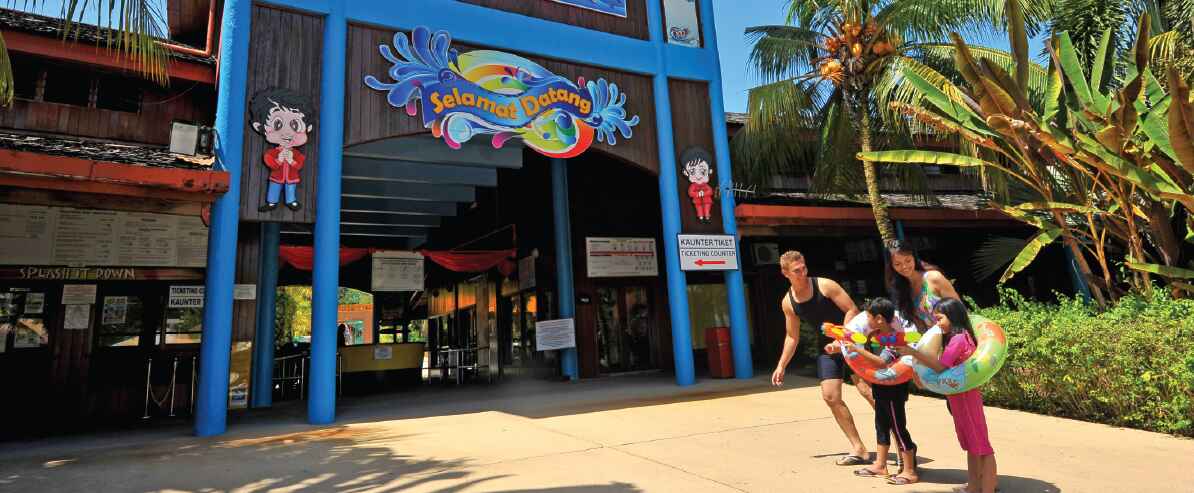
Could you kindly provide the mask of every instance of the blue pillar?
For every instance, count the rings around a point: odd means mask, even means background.
[[[314,243],[311,358],[308,401],[308,421],[312,424],[328,424],[335,420],[337,335],[336,330],[339,280],[340,212],[344,117],[345,63],[347,24],[344,12],[344,2],[332,1],[324,24],[319,122],[318,181]]]
[[[711,81],[709,89],[710,95],[712,123],[719,185],[721,196],[721,207],[724,233],[737,237],[735,202],[729,144],[726,127],[722,84],[719,70],[717,74]],[[750,379],[753,375],[753,362],[751,356],[749,331],[745,297],[745,289],[741,270],[725,271],[724,276],[727,289],[730,314],[731,346],[736,379]],[[701,0],[700,5],[705,44],[704,49],[720,69],[720,63],[713,11],[712,0]],[[741,247],[737,255],[741,259]]]
[[[567,160],[554,157],[551,161],[552,173],[552,190],[557,279],[559,303],[559,319],[575,318],[575,299],[573,275],[572,250],[569,203]],[[574,381],[579,378],[577,349],[573,347],[561,351],[561,362],[563,375]]]
[[[275,346],[276,294],[279,267],[278,262],[280,235],[280,223],[264,222],[261,226],[260,268],[257,287],[256,324],[253,348],[251,403],[251,408],[272,407],[274,350]]]
[[[903,224],[901,220],[895,220],[895,224],[897,239],[902,241],[905,240],[905,236]]]
[[[666,70],[666,41],[662,32],[663,21],[660,2],[648,0],[648,22],[651,42],[655,45],[657,58],[656,71],[653,76],[653,94],[660,166],[659,181],[663,230],[662,238],[673,346],[673,354],[677,384],[683,386],[695,384],[695,380],[687,290],[686,274],[681,270],[678,249],[678,237],[681,229],[680,200],[677,188],[676,167],[669,91]]]
[[[226,0],[223,12],[220,45],[220,57],[227,62],[220,64],[218,76],[219,87],[215,123],[215,152],[218,165],[229,173],[229,190],[212,205],[205,286],[204,327],[200,351],[200,362],[196,398],[194,433],[199,436],[217,435],[226,431],[233,296],[239,218],[241,170],[243,148],[247,83],[247,64],[228,61],[248,59],[252,1],[247,0]]]

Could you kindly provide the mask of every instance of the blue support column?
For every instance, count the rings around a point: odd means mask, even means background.
[[[568,174],[566,159],[555,158],[551,160],[553,213],[556,255],[556,269],[559,305],[559,319],[575,318],[575,299],[573,273],[571,234],[568,188]],[[574,381],[579,378],[577,349],[574,347],[560,351],[563,375]]]
[[[680,200],[677,188],[676,165],[665,51],[666,43],[662,30],[661,2],[648,1],[648,22],[651,41],[656,49],[657,62],[653,80],[653,94],[660,166],[659,181],[663,230],[662,238],[672,336],[675,371],[677,384],[683,386],[695,384],[695,380],[687,288],[685,273],[681,270],[678,249],[678,235],[681,229]]]
[[[256,327],[253,347],[251,403],[252,408],[271,407],[272,403],[276,310],[276,295],[279,265],[278,261],[280,237],[280,223],[264,222],[261,227],[260,269],[258,279],[256,299]]]
[[[1066,256],[1067,262],[1072,284],[1075,291],[1076,295],[1081,296],[1085,302],[1089,304],[1092,300],[1092,294],[1088,286],[1082,276],[1073,252],[1070,248],[1063,245]]]
[[[721,77],[720,73],[711,80],[709,87],[713,133],[719,185],[721,196],[721,207],[724,233],[737,237],[735,202],[729,144],[726,127]],[[736,379],[748,379],[753,377],[753,364],[750,348],[750,335],[746,307],[744,282],[741,270],[725,271],[724,277],[727,290],[730,315],[731,345]],[[720,68],[712,0],[700,0],[701,13],[705,44],[704,50],[716,61],[716,65]],[[741,249],[738,245],[738,256],[741,260]]]
[[[308,421],[312,424],[327,424],[335,421],[336,384],[337,316],[339,273],[341,179],[344,123],[345,59],[347,23],[344,13],[344,2],[334,1],[324,23],[319,123],[318,180],[314,245],[311,360],[308,399]]]
[[[895,224],[897,239],[902,241],[905,240],[905,236],[903,224],[901,220],[895,220]]]
[[[227,62],[220,64],[218,76],[219,87],[215,124],[215,152],[218,165],[229,173],[229,190],[212,205],[208,247],[208,260],[205,284],[204,326],[201,343],[198,382],[196,397],[194,433],[199,436],[217,435],[226,431],[233,295],[237,245],[247,82],[247,64],[228,61],[248,59],[252,1],[247,0],[226,0],[223,13],[220,44],[220,57]]]

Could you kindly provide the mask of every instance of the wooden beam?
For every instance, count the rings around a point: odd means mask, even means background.
[[[50,178],[118,184],[189,193],[222,194],[229,189],[229,173],[222,171],[145,166],[92,160],[9,149],[0,149],[0,174],[18,174],[22,176],[35,175]]]
[[[410,136],[388,138],[347,147],[344,151],[344,157],[355,157],[392,160],[397,159],[425,163],[494,168],[518,169],[522,167],[523,146],[517,140],[508,142],[502,148],[496,149],[488,143],[488,139],[479,139],[463,144],[460,149],[451,149],[443,141],[428,134],[419,134]]]
[[[395,181],[402,182],[436,184],[465,185],[482,187],[497,187],[497,170],[492,168],[483,168],[434,163],[424,163],[401,160],[390,160],[355,157],[345,157],[343,161],[342,177],[346,179]]]
[[[62,39],[36,35],[18,31],[4,30],[3,37],[9,51],[25,53],[44,57],[118,69],[132,72],[136,72],[136,63],[131,58],[116,51],[92,44],[66,41]],[[215,85],[215,66],[179,59],[171,57],[167,66],[167,74],[172,78]]]
[[[201,192],[185,192],[130,185],[90,181],[79,181],[56,178],[0,174],[0,186],[63,191],[82,193],[180,201],[211,203],[218,199],[217,195]]]
[[[341,212],[340,224],[345,225],[369,225],[392,226],[437,227],[440,225],[440,216],[424,215],[384,214],[380,214],[357,212]]]
[[[455,185],[435,185],[380,181],[344,179],[342,183],[342,195],[346,197],[379,198],[391,198],[409,200],[421,200],[443,202],[471,202],[475,200],[475,191],[474,187]]]
[[[421,201],[386,198],[343,197],[341,203],[342,213],[353,212],[364,212],[382,214],[425,215],[432,215],[450,217],[456,215],[458,205],[454,202]]]
[[[0,187],[0,203],[67,207],[87,209],[96,207],[96,196],[58,190],[48,190]],[[103,208],[107,209],[134,212],[144,212],[199,216],[204,205],[202,202],[171,200],[110,195],[103,198]]]

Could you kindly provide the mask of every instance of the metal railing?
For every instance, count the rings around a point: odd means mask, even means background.
[[[285,400],[288,389],[297,386],[300,400],[306,399],[307,369],[310,356],[307,352],[298,354],[279,357],[274,359],[273,390],[282,392],[279,400]],[[337,388],[337,395],[342,395],[342,365],[343,355],[337,352],[336,372]]]
[[[175,409],[178,373],[179,356],[175,355],[171,359],[170,383],[166,393],[159,398],[153,391],[153,357],[147,357],[146,364],[145,396],[142,419],[150,419],[150,402],[160,411],[168,411],[168,416],[172,417],[176,415]],[[197,376],[197,356],[191,356],[191,362],[190,395],[188,412],[193,414],[194,404],[195,385]],[[170,401],[167,408],[166,400]]]

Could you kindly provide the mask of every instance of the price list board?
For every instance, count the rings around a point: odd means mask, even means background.
[[[0,250],[6,253],[0,257],[0,264],[17,265],[113,266],[148,267],[206,267],[207,229],[198,217],[159,214],[122,212],[5,204],[0,213]]]

